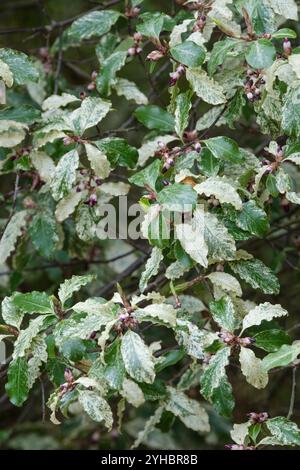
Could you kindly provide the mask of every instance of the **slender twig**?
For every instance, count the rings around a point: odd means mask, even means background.
[[[287,419],[290,419],[292,416],[294,411],[295,399],[296,383],[296,379],[297,367],[294,367],[292,370],[292,384],[290,401],[289,410],[287,415]]]
[[[125,253],[114,257],[109,259],[82,260],[71,261],[66,263],[60,263],[58,262],[40,266],[37,266],[29,268],[25,268],[22,270],[28,272],[44,270],[54,268],[64,268],[76,266],[82,264],[88,265],[91,264],[108,264],[110,263],[126,257],[130,255],[135,252],[135,249],[134,249],[127,252]],[[5,272],[0,272],[0,276],[3,276],[8,275],[12,272],[8,271],[3,271]]]
[[[54,94],[57,94],[58,90],[59,78],[61,70],[62,65],[63,51],[63,34],[62,36],[63,31],[61,27],[59,37],[59,48],[58,53],[57,66],[55,75],[54,88]]]
[[[42,26],[33,27],[17,28],[5,28],[0,30],[0,35],[12,34],[17,33],[35,33],[52,31],[56,29],[62,28],[69,25],[74,21],[83,16],[93,11],[102,10],[117,4],[121,1],[119,0],[111,0],[106,2],[101,5],[97,6],[90,10],[83,13],[84,14],[77,15],[68,19],[60,21],[55,21],[48,25]]]

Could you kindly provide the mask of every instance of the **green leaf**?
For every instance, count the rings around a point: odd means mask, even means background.
[[[235,310],[233,302],[229,296],[223,296],[222,298],[216,301],[210,302],[209,307],[211,312],[214,320],[224,329],[230,332],[234,331],[238,325],[238,322],[235,316]]]
[[[200,380],[201,388],[201,393],[206,400],[211,400],[215,389],[219,388],[226,375],[226,367],[229,363],[230,349],[229,347],[224,347],[218,351],[211,359],[209,363],[205,369],[202,375]]]
[[[135,167],[138,159],[138,152],[136,148],[128,144],[126,140],[121,138],[113,138],[108,138],[98,141],[93,142],[107,157],[112,166],[116,166],[118,165],[127,167],[131,169]]]
[[[194,41],[187,40],[171,48],[170,52],[173,58],[177,61],[189,67],[198,67],[202,65],[205,59],[206,54],[204,48],[193,42]]]
[[[250,66],[256,69],[263,69],[268,68],[272,65],[276,55],[276,51],[275,48],[270,40],[262,38],[252,42],[249,46],[245,56],[247,61]]]
[[[125,64],[127,56],[127,51],[116,51],[106,59],[104,61],[101,67],[101,70],[99,74],[96,79],[96,86],[98,91],[101,95],[106,96],[110,94],[110,87],[115,84],[116,80],[116,74]]]
[[[230,266],[234,272],[234,273],[238,275],[255,289],[260,289],[266,294],[278,294],[280,289],[279,281],[270,268],[266,266],[263,262],[257,259],[251,259],[247,260],[240,260],[235,262],[231,262]]]
[[[140,336],[136,333],[130,330],[128,330],[122,338],[121,351],[126,370],[131,377],[139,382],[153,383],[155,378],[154,361],[152,354]]]
[[[48,296],[45,292],[33,291],[32,292],[23,294],[24,293],[15,293],[12,299],[13,305],[21,310],[26,313],[42,313],[40,314],[54,313]]]
[[[183,132],[187,128],[189,121],[189,112],[192,106],[191,99],[191,94],[189,90],[187,92],[179,94],[176,99],[175,120],[175,131],[182,140]]]
[[[220,169],[220,160],[217,158],[215,158],[211,151],[208,148],[204,147],[201,152],[201,157],[199,163],[198,163],[200,171],[206,176],[210,177],[211,176],[216,176]]]
[[[59,239],[56,223],[54,218],[51,213],[47,211],[43,211],[36,214],[31,221],[30,226],[28,232],[33,244],[41,256],[48,258],[52,257],[56,249]]]
[[[199,68],[188,68],[186,71],[186,78],[190,83],[196,95],[202,99],[206,102],[210,104],[216,105],[221,104],[226,102],[226,97],[225,97],[223,88],[219,84],[209,77],[203,69]]]
[[[266,425],[272,436],[274,436],[281,445],[298,446],[300,445],[300,431],[297,425],[291,421],[284,417],[278,417],[267,420]]]
[[[21,52],[10,49],[2,48],[4,49],[0,49],[0,58],[3,62],[7,64],[10,70],[13,75],[14,83],[18,85],[23,85],[27,84],[31,82],[36,82],[39,77],[39,73],[37,69],[27,55]]]
[[[274,368],[279,367],[283,367],[292,363],[293,363],[300,353],[300,341],[294,341],[293,345],[284,345],[279,348],[276,352],[268,354],[263,358],[262,363],[265,370],[268,371]]]
[[[217,159],[228,161],[234,163],[240,163],[244,161],[244,155],[240,151],[238,146],[236,142],[228,137],[219,137],[215,137],[204,141],[206,146]]]
[[[278,329],[270,329],[261,331],[252,336],[255,340],[255,346],[264,350],[268,352],[276,352],[282,345],[286,344],[290,344],[291,340],[285,331]]]
[[[142,106],[136,109],[134,115],[138,120],[140,122],[146,127],[150,129],[156,129],[167,132],[174,131],[175,123],[173,116],[169,113],[163,109],[158,106],[154,105],[149,105],[147,106]]]
[[[93,421],[100,422],[104,422],[104,424],[108,430],[111,430],[113,423],[113,417],[112,412],[109,405],[105,399],[101,395],[95,391],[85,390],[79,390],[79,402],[82,406],[84,410]]]
[[[199,403],[199,402],[190,398],[183,392],[179,391],[172,387],[168,387],[169,398],[165,406],[166,410],[169,411],[180,419],[185,425],[187,427],[195,431],[204,432],[209,432],[210,429],[208,416],[205,410]]]
[[[59,161],[55,169],[55,173],[52,180],[51,185],[53,197],[56,201],[69,194],[76,179],[76,171],[78,167],[79,163],[79,156],[77,150],[71,150],[71,151],[62,156]]]
[[[94,280],[95,276],[93,275],[75,276],[75,275],[70,278],[71,279],[66,279],[63,284],[60,285],[58,293],[58,296],[62,304],[62,306],[64,306],[66,301],[71,298],[74,292],[78,291],[81,287]]]
[[[154,38],[158,39],[161,32],[163,28],[164,23],[164,19],[163,15],[158,15],[160,16],[154,16],[151,18],[145,21],[141,24],[137,25],[136,29],[139,32],[144,36],[147,37]]]
[[[272,34],[272,38],[277,39],[281,39],[288,38],[295,39],[297,38],[297,34],[294,30],[287,28],[282,28]]]
[[[134,174],[129,178],[129,182],[134,184],[138,186],[144,187],[146,184],[154,190],[155,190],[156,182],[158,178],[160,175],[161,161],[159,159],[155,159],[153,162],[142,170]]]
[[[160,249],[156,247],[154,247],[151,253],[150,259],[149,257],[148,259],[145,268],[141,276],[139,284],[140,291],[143,292],[145,289],[151,277],[157,274],[159,269],[160,262],[162,261],[163,257],[162,253]]]
[[[268,218],[265,212],[252,200],[243,204],[242,210],[238,213],[235,220],[237,225],[242,229],[249,232],[254,235],[259,237],[263,237],[267,232],[269,228],[269,223]]]
[[[117,390],[121,389],[126,372],[121,352],[121,341],[117,338],[112,344],[105,355],[105,362],[106,364],[103,371],[103,374],[110,387]]]
[[[28,365],[26,359],[20,357],[10,363],[8,370],[8,378],[7,383],[5,388],[8,396],[11,402],[16,406],[21,406],[26,400],[28,396],[29,389],[28,378]]]
[[[72,45],[78,45],[82,41],[89,38],[94,37],[99,37],[107,33],[116,22],[120,16],[120,14],[118,11],[106,10],[101,11],[94,11],[87,14],[74,21],[70,27],[65,31],[63,39],[63,44],[65,48]]]
[[[227,38],[224,40],[215,42],[212,50],[210,56],[208,63],[208,72],[211,77],[216,71],[219,65],[222,65],[228,54],[230,52],[238,45],[242,42],[231,38]]]
[[[222,416],[227,417],[231,417],[233,409],[234,409],[235,403],[232,391],[232,387],[228,380],[226,376],[223,376],[218,387],[214,389],[211,399],[213,405],[216,411]]]
[[[250,310],[248,314],[244,317],[243,322],[243,330],[244,330],[254,325],[260,325],[263,320],[269,321],[276,318],[288,315],[288,312],[284,309],[278,304],[272,304],[268,302],[260,304],[253,309]]]
[[[182,211],[183,209],[190,210],[194,207],[197,201],[197,194],[190,185],[182,184],[178,183],[174,183],[171,185],[167,186],[158,193],[157,197],[157,201],[162,205],[164,209],[178,211]]]
[[[38,109],[26,104],[15,107],[9,107],[5,108],[0,111],[0,120],[4,120],[13,121],[24,123],[30,125],[36,122],[40,119],[41,113]]]
[[[26,223],[27,212],[25,210],[18,212],[13,215],[5,229],[0,241],[0,263],[4,264],[6,260],[14,249],[18,238],[22,234],[22,230]]]

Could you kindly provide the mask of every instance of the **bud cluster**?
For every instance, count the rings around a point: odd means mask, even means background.
[[[25,156],[29,155],[32,149],[32,145],[28,145],[30,146],[19,148],[21,149],[17,149],[14,154],[10,156],[10,160],[14,161],[17,160],[22,157]]]
[[[62,396],[66,393],[74,389],[75,387],[74,381],[74,377],[72,372],[71,369],[67,368],[66,368],[64,372],[64,378],[66,381],[65,383],[60,386],[60,390],[59,395]]]
[[[133,18],[137,18],[139,16],[141,9],[139,6],[136,6],[132,8],[128,6],[125,9],[125,15],[126,17],[131,19]]]
[[[123,334],[126,330],[131,329],[137,329],[138,325],[138,322],[134,316],[132,315],[133,311],[131,308],[126,308],[128,309],[123,308],[125,309],[122,309],[120,314],[119,316],[119,320],[115,328],[116,330],[119,334]]]
[[[265,76],[260,74],[260,72],[252,70],[253,69],[248,69],[247,72],[247,79],[244,87],[247,98],[250,102],[253,102],[259,100],[261,96],[261,91],[260,87],[266,83],[266,78]]]
[[[134,45],[128,49],[127,54],[130,56],[134,56],[140,54],[142,51],[141,43],[142,41],[142,35],[140,32],[136,32],[133,37],[134,41]]]
[[[267,412],[256,413],[254,412],[250,412],[247,416],[251,424],[260,424],[268,420],[269,418],[269,416]]]
[[[91,81],[87,86],[88,91],[93,91],[96,87],[96,79],[98,75],[99,74],[95,71],[93,71],[91,75]]]
[[[181,77],[181,76],[185,74],[185,69],[184,65],[180,64],[176,69],[175,71],[169,74],[170,78],[169,85],[170,87],[174,86]]]
[[[247,337],[241,338],[237,336],[232,333],[225,330],[220,330],[222,331],[218,333],[219,338],[226,344],[230,346],[238,345],[244,347],[245,347],[249,346],[255,342],[255,338]]]
[[[41,59],[44,69],[46,73],[50,73],[52,70],[52,61],[51,56],[49,53],[49,49],[46,47],[41,47],[40,49],[39,47],[38,53]]]
[[[292,48],[291,41],[287,38],[285,38],[283,42],[283,50],[285,55],[288,56],[292,54]]]
[[[198,31],[202,32],[206,24],[207,17],[205,16],[207,15],[202,14],[199,12],[195,25],[193,27],[193,32],[197,32]]]

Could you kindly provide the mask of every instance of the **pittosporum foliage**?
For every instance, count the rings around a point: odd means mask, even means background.
[[[233,426],[227,447],[234,449],[255,449],[264,446],[300,446],[300,430],[292,420],[296,369],[300,350],[292,315],[288,318],[289,297],[279,304],[280,283],[278,277],[288,268],[284,289],[297,288],[298,254],[300,134],[300,50],[297,46],[298,14],[295,0],[222,0],[161,2],[161,10],[153,9],[152,2],[135,0],[103,2],[74,19],[55,22],[40,31],[47,33],[47,44],[32,57],[16,49],[0,48],[1,108],[0,113],[1,179],[3,183],[0,248],[2,307],[1,337],[10,352],[2,369],[7,396],[13,405],[23,407],[32,393],[38,399],[41,382],[45,390],[50,420],[56,424],[86,415],[101,425],[101,436],[126,432],[130,437],[129,447],[149,446],[156,435],[172,448],[172,429],[180,423],[213,444],[219,426]],[[118,197],[128,196],[128,202],[140,204],[142,240],[120,235],[121,223],[117,219],[116,236],[107,235],[105,208],[109,202],[124,216]],[[292,397],[281,397],[282,413],[270,417],[267,398],[268,382],[283,371],[293,371]],[[257,409],[248,409],[239,393],[247,381],[249,397],[255,395]],[[167,214],[174,206],[196,209],[170,220]],[[234,424],[234,417],[248,414],[248,422]]]

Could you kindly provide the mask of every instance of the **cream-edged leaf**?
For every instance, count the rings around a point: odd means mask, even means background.
[[[190,83],[197,96],[204,100],[206,102],[210,104],[216,105],[221,104],[226,102],[226,97],[225,97],[223,88],[216,82],[211,78],[208,75],[203,69],[199,68],[188,68],[186,72],[186,78]]]
[[[252,326],[256,325],[260,325],[263,320],[270,321],[274,318],[276,318],[288,315],[288,312],[284,309],[278,304],[272,304],[268,302],[260,304],[253,309],[247,314],[243,320],[243,330]]]
[[[147,105],[148,103],[148,99],[146,95],[140,91],[135,83],[126,79],[122,78],[118,78],[113,86],[114,86],[115,89],[118,96],[123,96],[128,100],[132,100],[136,102],[137,104],[142,105]]]
[[[43,101],[42,106],[43,111],[58,109],[66,106],[71,103],[78,101],[80,101],[80,99],[75,96],[68,93],[62,93],[62,95],[57,95],[55,94],[50,96],[45,100]]]
[[[121,394],[127,401],[129,403],[135,407],[139,407],[140,406],[145,402],[145,398],[143,393],[141,389],[138,384],[137,384],[133,381],[129,379],[125,378],[123,382],[122,391],[121,389]]]
[[[191,224],[185,223],[176,225],[175,229],[176,231],[176,236],[179,240],[184,250],[197,262],[204,267],[208,266],[207,254],[208,256],[208,247],[203,235],[203,224],[204,214],[202,210],[196,209]]]
[[[109,405],[105,399],[98,393],[94,391],[84,390],[79,392],[79,402],[82,406],[84,410],[93,421],[99,422],[103,422],[109,431],[112,427],[113,421],[113,417],[112,412]]]
[[[172,387],[168,387],[169,398],[165,405],[167,411],[169,411],[180,419],[185,425],[187,427],[195,431],[206,433],[210,431],[209,419],[206,410],[201,406],[199,402],[195,400],[190,398],[183,392],[179,391]]]
[[[89,161],[90,161],[91,167],[97,177],[104,179],[108,177],[111,171],[111,166],[105,154],[96,147],[93,145],[89,144],[85,144],[86,153]]]
[[[200,194],[204,194],[208,197],[213,196],[217,199],[222,203],[226,203],[230,204],[234,206],[236,210],[242,210],[242,201],[238,193],[234,187],[226,177],[213,176],[208,178],[203,182],[194,186],[194,190]]]
[[[121,352],[125,367],[129,375],[134,379],[139,382],[153,383],[155,378],[154,359],[148,347],[139,335],[131,330],[128,330],[122,338],[121,348]]]
[[[0,120],[0,147],[9,148],[13,147],[17,145],[23,141],[26,135],[26,131],[28,128],[26,124],[15,121],[9,120]]]
[[[212,272],[214,273],[210,273],[207,277],[211,281],[213,285],[221,289],[226,292],[232,293],[237,296],[240,297],[242,296],[242,290],[239,281],[233,276],[227,273],[223,272]]]
[[[30,158],[33,165],[36,169],[38,172],[41,179],[46,182],[50,182],[52,178],[55,171],[55,165],[51,157],[48,156],[46,152],[42,151],[35,150],[30,153]]]
[[[70,278],[65,280],[60,286],[58,293],[59,298],[63,306],[68,299],[72,297],[73,293],[77,291],[82,287],[89,283],[95,279],[95,275],[91,275],[77,276],[75,275]]]
[[[162,261],[163,257],[162,252],[159,248],[155,247],[154,247],[151,253],[151,255],[148,259],[145,266],[144,270],[142,273],[141,278],[139,284],[140,291],[143,292],[145,289],[150,278],[158,273],[160,262]]]
[[[257,389],[265,388],[268,383],[268,375],[263,366],[261,359],[257,358],[252,350],[244,347],[241,347],[239,358],[241,366],[241,370],[243,374],[246,378],[247,382]]]
[[[0,61],[0,77],[8,88],[11,88],[13,84],[13,75],[9,67],[6,63],[1,60]]]
[[[79,156],[77,150],[71,150],[71,151],[62,156],[59,161],[57,165],[51,182],[51,186],[53,197],[56,201],[69,194],[76,179],[76,171],[78,167],[79,163]]]
[[[148,321],[155,322],[156,320],[172,327],[176,326],[176,311],[172,305],[168,304],[164,304],[154,303],[142,308],[137,309],[134,313],[135,317],[140,321]]]
[[[13,215],[6,227],[0,241],[0,264],[3,264],[10,255],[13,250],[14,250],[17,240],[22,233],[22,229],[25,227],[26,223],[27,212],[24,210]]]

